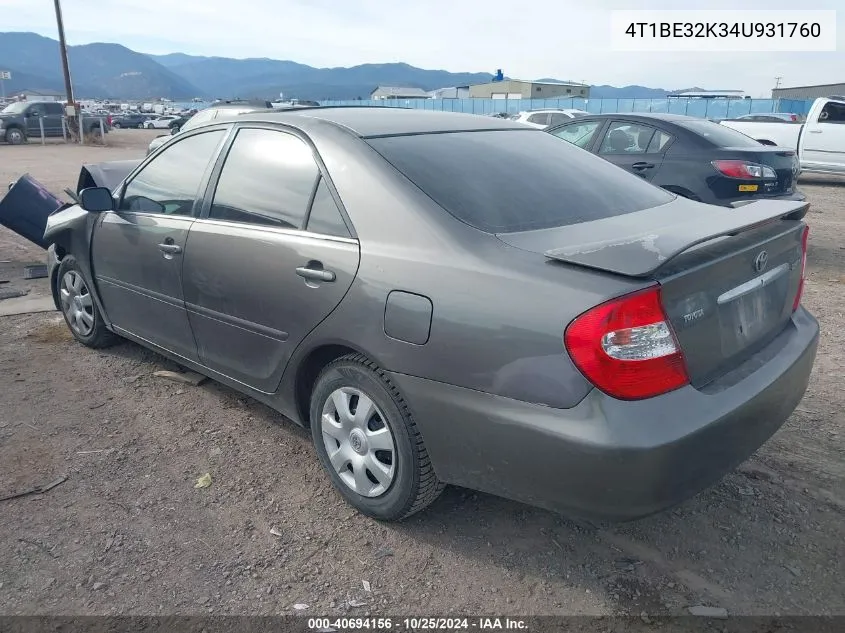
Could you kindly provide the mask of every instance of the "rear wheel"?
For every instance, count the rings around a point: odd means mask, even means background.
[[[436,477],[421,436],[407,406],[396,388],[381,369],[359,353],[337,359],[325,367],[317,379],[311,398],[310,414],[312,435],[318,456],[336,488],[347,502],[364,514],[385,521],[400,520],[425,508],[439,496],[445,486]]]
[[[22,130],[18,128],[11,128],[6,131],[5,136],[5,140],[8,144],[15,145],[21,144],[25,142],[26,138]]]
[[[71,255],[67,255],[62,259],[57,277],[59,302],[63,316],[74,338],[82,344],[92,348],[99,348],[106,347],[115,343],[120,339],[107,329],[97,306],[93,299],[88,282],[83,275],[75,258]]]

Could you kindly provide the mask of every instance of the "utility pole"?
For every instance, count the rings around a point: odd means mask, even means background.
[[[60,0],[54,0],[54,5],[57,23],[61,57],[65,86],[67,105],[73,107],[74,115],[78,114],[78,109],[76,106],[73,91],[67,52],[67,48],[65,36],[61,9]],[[68,129],[74,129],[73,120],[75,117],[68,117]]]

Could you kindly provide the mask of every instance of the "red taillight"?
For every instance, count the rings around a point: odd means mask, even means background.
[[[564,334],[564,344],[576,366],[592,384],[612,397],[627,400],[636,400],[656,396],[681,387],[689,382],[683,356],[661,303],[659,285],[606,302],[584,313],[570,323]]]
[[[805,283],[805,277],[807,254],[807,250],[809,230],[809,226],[804,226],[801,241],[802,254],[800,268],[800,277],[798,287],[794,300],[792,309],[794,313],[798,308],[801,302]]]
[[[106,122],[108,126],[111,126],[112,124],[112,116],[110,115],[108,115],[106,119]]]
[[[723,175],[732,178],[743,179],[777,178],[776,173],[768,166],[751,163],[741,160],[715,160],[711,162],[713,167]]]
[[[792,121],[797,121],[798,117],[796,116],[798,115],[792,114],[790,118],[791,118]]]

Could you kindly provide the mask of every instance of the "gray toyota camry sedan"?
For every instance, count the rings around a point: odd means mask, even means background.
[[[808,231],[805,202],[758,201],[734,210],[681,199],[556,137],[501,118],[390,108],[329,108],[253,113],[188,130],[138,164],[114,188],[84,188],[78,204],[50,214],[46,230],[55,300],[76,340],[94,348],[127,338],[258,399],[311,430],[317,455],[337,490],[353,507],[378,520],[400,520],[432,503],[447,483],[464,486],[578,516],[614,520],[633,519],[670,507],[710,485],[754,452],[785,422],[805,392],[817,349],[818,323],[801,305]]]

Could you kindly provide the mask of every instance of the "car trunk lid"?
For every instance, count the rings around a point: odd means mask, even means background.
[[[800,166],[796,152],[792,149],[773,146],[761,146],[755,149],[741,148],[724,148],[725,157],[768,166],[773,170],[778,178],[761,180],[755,195],[787,195],[793,193],[798,175],[800,171]]]
[[[550,260],[659,283],[663,305],[683,353],[691,383],[698,388],[731,370],[782,331],[790,319],[801,276],[803,222],[787,218],[800,211],[804,203],[762,200],[746,205],[740,210],[706,205],[681,199],[663,206],[621,216],[554,229],[497,235],[501,240],[516,247],[544,254]]]

